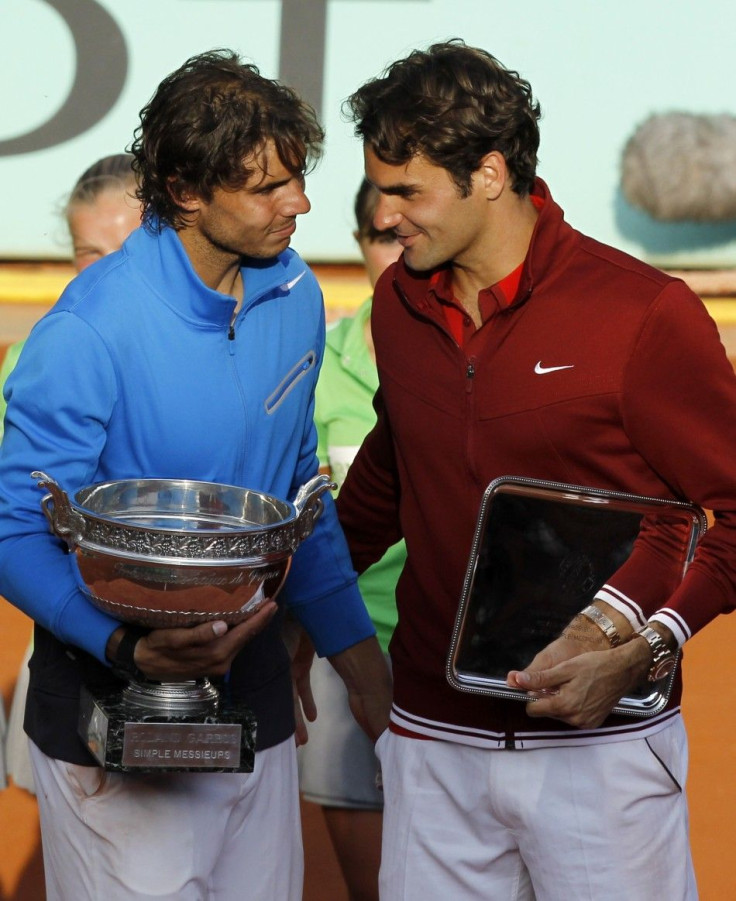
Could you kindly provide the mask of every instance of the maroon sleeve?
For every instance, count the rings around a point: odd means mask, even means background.
[[[628,618],[634,628],[638,629],[646,625],[648,618],[667,602],[682,580],[694,537],[700,525],[697,517],[689,513],[678,517],[650,514],[642,519],[639,535],[626,562],[612,575],[596,594],[596,598],[611,605]]]
[[[696,556],[681,584],[665,603],[669,625],[682,642],[720,614],[736,607],[736,377],[720,340],[717,328],[701,301],[683,283],[674,281],[665,288],[647,318],[626,370],[623,399],[624,426],[633,444],[678,498],[690,500],[713,513],[715,523],[700,543]],[[640,584],[646,583],[647,573],[642,568]]]
[[[378,422],[365,439],[348,472],[337,498],[338,516],[347,539],[354,568],[360,573],[379,560],[388,548],[402,538],[399,520],[399,485],[390,426],[379,388],[374,399]]]

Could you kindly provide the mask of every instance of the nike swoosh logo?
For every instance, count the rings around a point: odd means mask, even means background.
[[[541,359],[534,367],[534,372],[539,375],[545,374],[557,371],[574,368],[574,364],[564,365],[560,366],[542,367]]]
[[[282,285],[282,290],[287,291],[291,290],[304,276],[306,273],[306,269],[293,279]]]

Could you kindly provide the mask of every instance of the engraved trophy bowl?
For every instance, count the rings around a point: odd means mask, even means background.
[[[38,470],[31,475],[46,492],[40,503],[53,533],[64,541],[76,560],[84,592],[96,607],[125,623],[151,629],[181,627],[217,620],[233,625],[248,619],[268,600],[276,597],[286,578],[294,551],[310,534],[323,509],[322,495],[335,486],[326,475],[316,476],[301,487],[293,503],[256,490],[210,482],[176,479],[136,479],[102,482],[78,489],[72,499],[52,477]],[[143,718],[153,713],[177,718],[213,715],[217,710],[219,693],[207,678],[175,683],[131,681],[122,694],[126,709],[138,708]]]

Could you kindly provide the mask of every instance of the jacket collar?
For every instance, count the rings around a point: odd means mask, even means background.
[[[150,226],[143,226],[135,231],[124,244],[124,251],[136,261],[140,276],[165,304],[183,318],[203,324],[218,326],[229,326],[236,303],[232,296],[218,292],[206,286],[195,271],[181,241],[173,228],[164,225],[159,231],[155,221]],[[269,297],[288,294],[307,273],[307,266],[294,251],[288,249],[275,258],[264,260],[243,258],[241,269],[246,294],[240,316],[260,301]]]

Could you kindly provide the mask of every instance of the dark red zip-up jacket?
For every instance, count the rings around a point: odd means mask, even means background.
[[[401,260],[384,274],[375,292],[371,321],[381,384],[375,400],[379,420],[352,465],[337,504],[356,568],[361,572],[403,534],[409,554],[397,591],[399,622],[391,647],[395,684],[393,724],[416,734],[494,747],[610,740],[661,728],[679,707],[679,680],[665,711],[647,720],[611,716],[600,729],[585,733],[549,719],[530,719],[518,701],[491,699],[457,692],[446,682],[445,665],[481,499],[488,484],[499,476],[523,476],[663,498],[690,500],[715,513],[715,526],[705,535],[684,580],[659,615],[682,641],[736,603],[736,380],[714,324],[698,297],[682,282],[574,231],[540,179],[533,192],[543,199],[515,301],[496,311],[461,348],[452,338],[441,310],[428,296],[431,273],[412,273]],[[644,619],[662,605],[648,598],[646,568],[628,567],[620,589]]]

